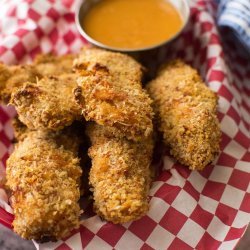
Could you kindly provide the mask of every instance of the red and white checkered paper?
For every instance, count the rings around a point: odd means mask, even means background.
[[[214,163],[201,172],[191,171],[177,163],[169,155],[167,149],[163,150],[160,162],[161,170],[159,177],[154,181],[150,193],[150,210],[146,216],[137,221],[120,225],[114,225],[101,220],[98,216],[94,215],[82,221],[81,229],[73,231],[71,236],[57,242],[35,245],[40,249],[130,249],[219,249],[233,249],[244,233],[250,218],[250,150],[250,62],[239,55],[239,48],[233,47],[225,52],[215,23],[216,7],[211,0],[191,1],[191,16],[190,21],[183,33],[173,44],[172,51],[174,55],[182,58],[199,70],[209,87],[219,94],[219,118],[223,134],[221,146],[221,153]],[[0,60],[9,64],[29,61],[39,52],[53,52],[60,54],[71,52],[78,52],[84,42],[76,30],[74,19],[75,2],[71,0],[58,1],[32,0],[2,0],[0,8]],[[0,106],[0,176],[4,178],[6,161],[12,149],[11,140],[13,136],[10,121],[15,115],[13,108]],[[13,216],[0,189],[0,223],[11,228]]]

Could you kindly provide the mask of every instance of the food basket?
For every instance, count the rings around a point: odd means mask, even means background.
[[[250,196],[249,192],[250,172],[250,75],[250,64],[241,52],[240,48],[228,43],[225,47],[216,25],[216,13],[217,7],[214,1],[201,0],[195,1],[190,1],[191,9],[191,19],[182,34],[171,44],[171,49],[162,50],[159,58],[152,57],[152,62],[156,60],[165,60],[178,57],[197,68],[208,86],[219,95],[218,115],[222,131],[221,152],[214,162],[202,171],[191,171],[173,160],[168,151],[163,145],[158,145],[159,152],[156,160],[155,167],[159,168],[159,174],[152,184],[149,195],[150,199],[150,209],[147,215],[140,220],[120,225],[115,225],[104,221],[94,214],[83,219],[80,228],[72,232],[70,236],[59,241],[40,244],[34,242],[38,249],[160,249],[233,249],[244,234],[250,219]],[[5,0],[1,3],[0,14],[0,60],[8,64],[30,62],[36,54],[52,52],[57,54],[76,53],[86,43],[77,32],[74,19],[74,12],[77,2],[70,0],[57,1],[25,0]],[[11,125],[11,120],[16,114],[13,107],[0,106],[0,178],[4,180],[6,161],[13,149],[12,143],[13,133]],[[10,228],[13,218],[12,211],[4,194],[0,188],[0,223]]]

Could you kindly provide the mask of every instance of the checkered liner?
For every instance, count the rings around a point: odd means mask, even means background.
[[[138,221],[119,225],[114,225],[101,220],[98,216],[93,216],[83,221],[80,229],[73,232],[71,236],[55,243],[35,244],[40,249],[168,249],[233,249],[245,231],[246,227],[250,220],[250,196],[249,192],[250,170],[249,132],[250,122],[250,66],[244,58],[239,55],[240,51],[233,47],[224,55],[221,41],[215,23],[216,8],[211,1],[191,1],[192,10],[190,22],[181,36],[174,43],[172,50],[174,55],[182,58],[199,70],[209,87],[219,94],[219,118],[223,134],[221,146],[221,153],[214,163],[201,172],[191,171],[177,163],[169,155],[167,149],[163,150],[161,161],[161,172],[159,176],[153,183],[150,193],[150,210],[147,215]],[[76,30],[73,11],[76,3],[71,0],[57,1],[27,0],[2,1],[0,9],[0,59],[6,63],[26,62],[32,59],[36,53],[53,51],[58,54],[78,51],[84,42],[79,36]],[[12,149],[11,140],[13,136],[10,121],[15,115],[14,109],[1,106],[0,111],[0,176],[4,177],[6,159]],[[0,222],[10,228],[13,217],[3,197],[0,201]]]

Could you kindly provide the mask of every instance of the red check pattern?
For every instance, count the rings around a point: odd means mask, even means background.
[[[171,49],[166,49],[166,55],[162,52],[161,57],[180,57],[198,69],[208,86],[219,94],[219,111],[218,115],[221,125],[222,132],[221,153],[215,161],[202,172],[191,171],[177,163],[168,154],[167,149],[163,151],[159,164],[162,168],[159,176],[153,183],[150,193],[150,211],[141,220],[121,225],[114,225],[101,220],[98,216],[92,216],[82,221],[82,225],[79,230],[72,232],[71,236],[57,242],[43,244],[42,249],[164,249],[233,249],[244,233],[250,218],[250,150],[250,140],[249,136],[250,124],[250,65],[239,48],[232,44],[225,47],[216,26],[216,7],[213,1],[193,0],[190,21],[182,34],[172,45]],[[6,63],[28,62],[39,52],[53,52],[60,54],[71,52],[78,52],[84,42],[76,30],[73,13],[77,3],[71,0],[55,1],[28,0],[5,0],[1,3],[0,30],[0,59]],[[11,140],[13,136],[10,121],[15,115],[15,110],[1,106],[0,111],[0,176],[4,177],[5,163],[12,149]],[[0,191],[0,222],[5,225],[11,227],[13,216]]]

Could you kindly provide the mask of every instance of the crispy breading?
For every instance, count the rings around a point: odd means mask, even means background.
[[[72,66],[74,57],[73,55],[69,55],[57,56],[49,54],[41,54],[36,57],[34,63],[31,65],[17,66],[7,66],[3,64],[0,64],[0,98],[6,105],[10,102],[17,106],[21,121],[31,129],[48,129],[57,130],[69,125],[75,120],[80,117],[81,111],[79,106],[75,104],[72,91],[76,86],[76,76],[73,72]],[[16,102],[10,101],[11,93],[16,94],[15,100]],[[50,80],[55,77],[59,80]],[[28,96],[28,100],[24,99]]]
[[[69,74],[73,73],[72,67],[75,56],[71,54],[59,56],[57,56],[50,54],[41,54],[37,56],[36,57],[34,61],[34,67],[36,68],[37,72],[43,76],[58,76],[64,74]]]
[[[104,127],[96,124],[89,124],[87,130],[87,134],[90,138],[92,145],[89,151],[89,155],[92,160],[92,165],[89,178],[90,184],[93,188],[94,202],[94,209],[98,215],[105,219],[114,223],[123,223],[141,218],[149,210],[148,198],[147,198],[151,180],[150,166],[153,148],[153,140],[148,138],[140,142],[136,142],[130,141],[125,138],[120,139],[118,138],[105,136]]]
[[[85,128],[83,123],[79,121],[75,121],[72,125],[66,127],[62,130],[56,131],[39,131],[39,133],[43,135],[43,137],[53,138],[56,142],[59,145],[63,145],[65,149],[69,149],[73,152],[78,152],[79,144],[83,144],[85,135],[84,136],[83,132]],[[18,142],[21,141],[26,138],[26,137],[31,131],[35,131],[36,130],[31,130],[19,120],[18,116],[17,116],[12,120],[12,124],[14,131],[14,142]]]
[[[18,118],[18,116],[17,116],[13,119],[12,120],[12,124],[14,131],[14,142],[17,142],[23,140],[26,136],[26,134],[30,131],[27,127],[27,126],[22,123]]]
[[[79,226],[79,217],[81,213],[80,207],[78,203],[80,196],[80,177],[82,173],[77,156],[76,147],[72,146],[74,135],[68,135],[68,140],[59,136],[67,136],[67,134],[50,133],[34,131],[26,134],[26,138],[17,144],[13,153],[7,161],[6,178],[7,176],[7,187],[12,191],[11,204],[14,210],[15,219],[13,220],[14,231],[22,237],[28,239],[32,239],[42,241],[59,239],[68,235],[71,230]]]
[[[35,82],[37,78],[40,78],[41,76],[36,70],[34,66],[30,65],[8,66],[1,63],[0,64],[0,101],[4,103],[4,104],[8,104],[9,101],[11,96],[12,91],[16,88],[20,87],[23,83],[28,81]]]
[[[47,76],[58,76],[64,74],[72,74],[73,72],[72,67],[74,56],[70,55],[57,56],[50,54],[39,54],[35,59],[33,64],[25,65],[20,65],[8,66],[0,63],[0,99],[4,104],[8,104],[11,94],[15,89],[15,88],[22,87],[25,82],[35,83],[37,80]]]
[[[81,111],[79,107],[76,103],[73,96],[73,90],[76,86],[76,78],[75,74],[67,74],[57,77],[45,77],[35,83],[25,83],[24,86],[14,91],[11,98],[10,103],[14,105],[18,113],[20,121],[24,123],[29,129],[41,129],[58,130],[70,124],[81,117]]]
[[[55,140],[55,141],[58,145],[62,145],[65,149],[70,150],[78,156],[79,151],[78,153],[79,145],[83,145],[85,138],[85,136],[83,132],[85,129],[85,127],[83,123],[79,121],[75,121],[71,126],[66,127],[62,130],[56,131],[43,131],[41,130],[36,132],[43,138],[49,138]],[[35,132],[37,130],[31,130],[19,120],[18,116],[16,116],[12,121],[12,125],[14,129],[14,136],[15,142],[19,142],[25,139],[31,132]],[[83,152],[81,152],[82,157],[85,156]]]
[[[202,170],[208,164],[212,162],[219,151],[219,146],[221,134],[218,120],[216,115],[217,109],[217,95],[206,86],[196,70],[185,64],[181,61],[177,60],[168,64],[161,69],[157,78],[149,83],[147,87],[149,93],[154,102],[154,110],[156,114],[157,122],[157,127],[163,134],[164,141],[170,148],[170,152],[179,162],[193,170]]]
[[[83,114],[86,120],[91,120],[96,122],[100,125],[105,126],[107,131],[111,134],[117,137],[126,137],[132,140],[138,141],[151,135],[153,129],[152,122],[153,112],[151,106],[151,100],[145,90],[142,89],[141,82],[142,72],[140,64],[130,57],[123,54],[93,48],[91,49],[83,49],[79,57],[74,61],[74,66],[78,76],[77,82],[79,87],[75,91],[75,98],[82,108]]]
[[[120,86],[123,82],[125,85],[132,84],[137,84],[141,85],[141,82],[143,74],[143,66],[131,57],[125,54],[112,52],[103,49],[93,48],[83,48],[78,57],[74,63],[76,69],[81,70],[80,73],[82,75],[90,76],[103,71],[103,73],[110,73],[117,81],[118,79]]]

